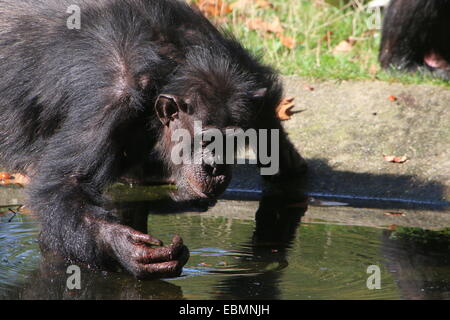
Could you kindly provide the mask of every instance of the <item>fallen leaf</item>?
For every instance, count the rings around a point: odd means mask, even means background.
[[[331,41],[331,37],[333,34],[333,32],[331,31],[326,31],[326,33],[322,38],[323,41]]]
[[[285,36],[282,34],[277,34],[277,36],[280,40],[282,44],[286,47],[290,49],[294,49],[295,48],[297,43],[295,39],[291,38],[292,37]]]
[[[306,90],[310,91],[314,91],[314,87],[312,87],[308,85],[304,85],[303,89],[304,88]]]
[[[266,0],[256,0],[256,5],[261,8],[263,9],[272,8],[275,6],[270,2]]]
[[[349,38],[340,42],[333,50],[333,54],[347,53],[351,51],[356,41],[354,38],[350,37]]]
[[[252,5],[253,3],[253,1],[251,0],[238,0],[238,1],[231,3],[230,6],[231,10],[241,10],[246,8],[247,7]]]
[[[268,22],[264,20],[261,18],[257,18],[249,19],[246,24],[249,29],[254,30],[259,30],[265,32],[271,33],[280,34],[284,31],[280,21],[278,17],[276,17],[272,22]]]
[[[324,0],[313,0],[313,5],[316,7],[321,7],[327,5],[326,1]]]
[[[294,101],[295,97],[290,97],[282,100],[279,106],[277,107],[276,112],[278,118],[283,121],[290,120],[293,114],[292,110],[295,105]]]
[[[253,5],[263,9],[272,8],[273,4],[266,0],[239,0],[229,5],[232,10],[241,10]]]
[[[14,184],[21,185],[25,185],[29,184],[29,179],[28,177],[18,173],[15,173],[11,174],[7,172],[0,172],[0,185],[10,185]]]
[[[392,102],[394,102],[398,100],[398,98],[394,96],[392,96],[392,95],[387,98]]]
[[[13,179],[15,184],[26,185],[28,185],[30,182],[29,177],[18,173],[13,173]]]
[[[400,157],[396,156],[383,155],[384,160],[388,162],[397,163],[405,163],[407,160],[408,162],[408,158],[405,156]]]
[[[7,172],[0,172],[0,180],[6,180],[11,179],[12,176]]]
[[[212,17],[219,17],[229,13],[233,11],[232,10],[229,5],[221,0],[198,0],[195,4],[198,8],[205,16]]]
[[[377,74],[379,70],[378,65],[374,64],[372,64],[369,69],[369,73],[372,75],[373,75]]]
[[[399,212],[385,212],[384,215],[393,216],[406,216],[405,213]]]
[[[393,224],[388,226],[388,230],[394,231],[395,229],[396,231],[397,225]]]

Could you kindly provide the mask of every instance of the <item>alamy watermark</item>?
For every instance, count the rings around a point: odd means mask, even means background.
[[[380,289],[381,289],[381,271],[379,266],[375,265],[370,265],[367,269],[367,274],[371,274],[368,278],[366,282],[367,287],[369,290]]]
[[[67,278],[66,285],[67,289],[72,290],[80,290],[81,288],[81,270],[79,266],[75,265],[71,265],[67,268],[66,273],[71,275]]]
[[[81,10],[79,6],[77,5],[71,5],[67,8],[66,13],[70,14],[70,15],[67,20],[66,23],[68,29],[71,30],[75,29],[76,30],[80,30],[81,28]]]

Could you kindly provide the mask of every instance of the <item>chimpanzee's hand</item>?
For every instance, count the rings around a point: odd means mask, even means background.
[[[163,243],[159,240],[150,235],[141,233],[129,227],[118,224],[102,223],[100,227],[101,231],[102,241],[107,247],[112,254],[121,264],[125,268],[139,279],[152,278],[175,277],[180,275],[183,267],[186,263],[189,257],[189,251],[183,243],[182,239],[177,234],[173,239],[170,245],[163,247]],[[159,246],[159,248],[153,248],[149,246]]]

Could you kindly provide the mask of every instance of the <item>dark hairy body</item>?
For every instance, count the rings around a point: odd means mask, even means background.
[[[393,68],[410,72],[421,71],[430,72],[435,75],[450,80],[450,0],[392,0],[388,8],[384,19],[381,45],[379,58],[383,68]]]
[[[193,120],[200,120],[205,125],[222,129],[226,127],[280,129],[280,171],[273,179],[280,179],[304,171],[305,163],[288,140],[274,112],[282,97],[282,88],[276,74],[253,57],[234,39],[218,31],[207,19],[184,3],[174,0],[0,0],[0,128],[0,161],[13,170],[29,175],[32,184],[27,188],[29,208],[39,215],[42,222],[41,247],[44,251],[55,252],[70,261],[82,262],[103,269],[119,265],[139,278],[173,276],[179,275],[189,256],[188,250],[179,236],[175,236],[170,245],[163,247],[159,240],[121,224],[114,213],[105,209],[104,188],[131,172],[150,174],[154,171],[169,176],[178,186],[177,200],[214,198],[224,191],[230,179],[230,167],[221,164],[174,165],[169,157],[172,146],[171,135],[176,128],[192,129]],[[80,30],[67,28],[67,7],[75,4],[81,8],[81,26]]]

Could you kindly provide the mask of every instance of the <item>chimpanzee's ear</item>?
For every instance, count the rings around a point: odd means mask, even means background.
[[[170,122],[178,118],[180,111],[186,111],[185,103],[180,98],[173,95],[165,94],[160,94],[155,104],[155,109],[160,120],[164,125],[168,126]]]
[[[262,98],[266,95],[267,91],[267,88],[263,88],[259,89],[253,92],[252,93],[253,98],[256,99]]]

